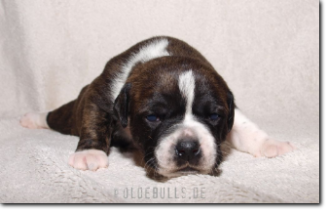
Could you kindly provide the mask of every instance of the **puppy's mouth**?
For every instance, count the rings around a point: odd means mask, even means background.
[[[182,166],[176,167],[175,168],[161,167],[156,164],[155,166],[150,166],[152,165],[148,164],[146,169],[147,173],[147,176],[160,181],[165,180],[176,177],[189,175],[204,174],[208,174],[213,172],[213,169],[210,169],[206,167],[190,165],[191,164],[187,163]]]
[[[201,172],[197,169],[193,167],[189,166],[185,166],[184,168],[181,168],[176,171],[177,172],[183,174],[196,174]]]
[[[186,164],[177,168],[173,170],[169,170],[171,171],[171,174],[176,175],[184,175],[195,174],[199,174],[204,172],[205,171],[200,168],[192,165],[191,165],[188,163],[186,163]]]

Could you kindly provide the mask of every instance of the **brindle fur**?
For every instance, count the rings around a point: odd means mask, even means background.
[[[95,149],[102,150],[108,154],[112,142],[122,144],[127,140],[132,139],[122,130],[129,123],[128,115],[139,113],[147,109],[144,104],[148,97],[157,92],[165,90],[168,94],[173,95],[177,90],[177,85],[174,79],[184,69],[188,68],[198,70],[197,78],[203,75],[212,75],[206,78],[212,81],[205,86],[212,86],[216,91],[219,98],[225,100],[220,104],[224,104],[225,108],[233,107],[233,97],[231,97],[231,105],[225,101],[229,99],[229,90],[225,82],[215,71],[209,62],[196,50],[184,42],[174,38],[166,37],[155,37],[137,44],[121,54],[111,59],[106,65],[102,74],[98,77],[90,84],[84,87],[76,100],[72,101],[49,113],[47,119],[49,127],[64,134],[79,136],[80,138],[76,151],[88,149]],[[147,66],[139,63],[133,67],[130,75],[127,80],[127,83],[122,90],[116,101],[115,108],[110,88],[116,75],[132,54],[138,51],[140,47],[158,38],[166,38],[169,42],[167,49],[170,55],[177,56],[173,58],[163,57],[147,61]],[[232,126],[233,117],[229,125],[217,130],[222,133],[216,136],[220,142],[223,140]],[[146,130],[141,126],[131,129],[131,133],[135,136],[143,130]],[[151,70],[154,67],[162,69],[162,74],[152,73]],[[173,72],[168,70],[167,64],[175,65],[177,69]],[[133,88],[128,97],[124,95],[130,89],[131,83]],[[113,111],[118,110],[124,110],[130,107],[129,111]],[[127,101],[126,97],[135,100],[133,101]],[[129,102],[129,107],[121,104],[126,104]],[[129,121],[136,122],[141,120],[131,120]],[[141,145],[137,141],[136,146]],[[205,70],[213,70],[210,72]],[[152,83],[156,81],[156,85]],[[150,146],[154,148],[154,144]],[[219,155],[218,160],[221,160]]]

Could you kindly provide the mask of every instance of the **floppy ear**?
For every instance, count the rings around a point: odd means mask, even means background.
[[[126,84],[125,84],[120,93],[116,99],[114,105],[114,119],[120,122],[123,128],[127,127],[128,123],[129,105],[129,94],[131,86],[131,85],[132,84],[128,83]]]
[[[229,113],[227,121],[228,131],[229,132],[231,131],[234,121],[234,109],[235,111],[234,97],[231,91],[228,91],[227,96],[227,101],[229,109]]]

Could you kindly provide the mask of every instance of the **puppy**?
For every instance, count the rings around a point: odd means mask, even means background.
[[[182,175],[199,173],[204,174],[212,173],[218,166],[222,159],[221,145],[226,139],[232,143],[236,149],[249,153],[257,157],[274,157],[292,151],[294,147],[287,142],[279,142],[271,138],[243,115],[235,106],[233,94],[223,79],[208,61],[196,50],[183,41],[169,37],[154,37],[139,43],[112,59],[107,63],[101,75],[82,89],[77,99],[70,102],[51,112],[38,114],[34,113],[26,114],[21,120],[21,125],[28,128],[49,128],[64,134],[74,135],[80,138],[76,151],[69,159],[69,164],[76,169],[87,170],[95,170],[108,166],[108,157],[110,146],[130,143],[141,150],[145,164],[161,176],[174,177]]]

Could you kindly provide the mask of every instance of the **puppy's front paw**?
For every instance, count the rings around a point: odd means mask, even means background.
[[[84,170],[90,170],[94,171],[100,168],[104,168],[108,167],[108,158],[105,152],[100,150],[90,149],[92,150],[87,150],[76,152],[69,157],[69,165],[77,169]]]
[[[271,139],[268,139],[263,143],[260,152],[261,150],[261,156],[262,156],[270,158],[285,154],[294,150],[295,148],[291,143],[287,142],[282,142]]]

